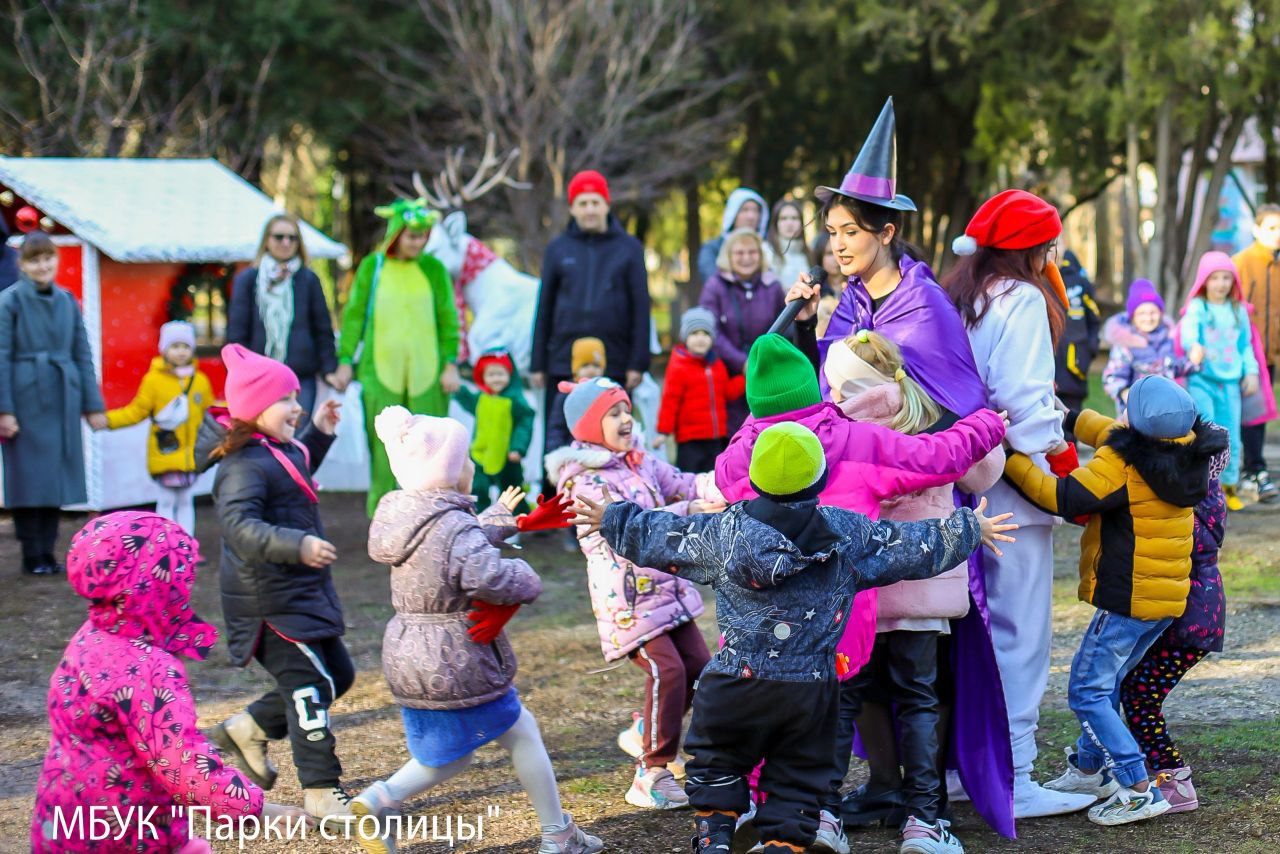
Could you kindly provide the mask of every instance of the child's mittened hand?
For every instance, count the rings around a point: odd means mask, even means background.
[[[335,545],[319,537],[312,535],[308,535],[303,538],[300,550],[300,560],[303,564],[313,568],[323,568],[336,561],[337,555]]]
[[[341,403],[335,399],[331,399],[324,402],[317,410],[313,417],[313,423],[316,428],[326,435],[333,435],[341,419]]]
[[[498,499],[498,503],[505,507],[509,512],[513,512],[523,504],[527,494],[518,487],[511,486],[505,489]]]
[[[984,512],[988,502],[983,496],[974,512],[979,522],[982,534],[982,543],[990,549],[996,556],[1002,556],[1001,550],[996,546],[996,542],[1016,542],[1015,538],[1006,535],[1002,532],[1015,530],[1020,526],[1015,523],[1003,523],[1014,515],[1010,512],[991,517],[986,516]]]
[[[521,605],[499,605],[480,600],[473,600],[473,609],[467,613],[467,619],[476,625],[468,627],[468,634],[473,641],[480,644],[490,643],[497,638],[506,624],[514,615]]]
[[[521,532],[567,528],[572,526],[575,514],[569,509],[571,503],[570,499],[561,493],[557,493],[549,500],[540,494],[533,512],[517,516],[516,525]]]

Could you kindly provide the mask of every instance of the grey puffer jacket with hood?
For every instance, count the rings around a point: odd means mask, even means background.
[[[515,520],[507,509],[496,504],[477,518],[473,498],[453,491],[396,491],[386,494],[378,505],[369,531],[368,548],[372,560],[390,566],[392,603],[396,613],[385,628],[382,658],[383,672],[396,703],[413,708],[444,710],[468,708],[499,698],[510,689],[516,672],[516,656],[504,631],[490,644],[479,644],[470,639],[468,614],[476,599],[499,605],[528,604],[542,592],[540,578],[524,560],[502,557],[497,545],[516,533]]]

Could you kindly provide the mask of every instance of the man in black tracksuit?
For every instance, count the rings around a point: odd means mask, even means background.
[[[576,174],[567,189],[572,219],[564,233],[551,241],[545,252],[533,342],[530,380],[534,386],[548,389],[544,414],[547,426],[564,417],[562,408],[555,407],[557,383],[572,380],[571,349],[576,338],[597,337],[604,343],[608,376],[630,390],[636,388],[650,364],[650,301],[642,243],[624,230],[620,222],[609,212],[608,184],[600,173],[589,171]]]

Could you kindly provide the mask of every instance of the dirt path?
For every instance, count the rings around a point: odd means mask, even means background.
[[[957,828],[971,851],[1040,850],[1071,851],[1266,851],[1280,834],[1280,725],[1280,608],[1257,604],[1278,598],[1272,568],[1280,554],[1275,514],[1251,512],[1233,516],[1224,563],[1230,597],[1238,565],[1240,601],[1229,606],[1228,650],[1197,667],[1169,703],[1170,718],[1195,757],[1203,807],[1196,813],[1126,829],[1103,831],[1079,816],[1026,823],[1017,843],[995,837],[968,809],[959,809]],[[608,851],[642,853],[688,851],[688,814],[641,813],[622,801],[631,769],[613,740],[640,700],[641,679],[629,666],[604,673],[582,576],[582,558],[563,552],[558,539],[533,542],[524,553],[544,577],[545,596],[515,619],[511,633],[522,664],[517,683],[524,703],[537,715],[560,778],[566,809],[609,843]],[[0,564],[10,577],[0,606],[0,851],[25,851],[34,782],[48,738],[43,709],[48,677],[85,611],[63,580],[22,577],[8,520],[0,521]],[[348,783],[355,790],[395,769],[406,757],[398,710],[386,690],[378,666],[382,629],[389,614],[385,571],[365,559],[363,497],[325,494],[323,503],[330,536],[341,552],[338,582],[349,625],[347,640],[360,673],[355,688],[336,705],[334,719]],[[485,841],[460,845],[457,851],[528,852],[536,849],[534,816],[500,749],[486,746],[473,770],[409,807],[413,815],[477,815],[497,806],[501,814],[486,821]],[[1059,547],[1053,671],[1042,724],[1042,769],[1051,771],[1074,734],[1063,696],[1071,655],[1090,610],[1073,600],[1075,548],[1067,542]],[[260,671],[230,668],[222,652],[189,669],[204,726],[215,723],[268,686]],[[215,562],[200,576],[194,601],[198,612],[220,624]],[[304,843],[250,843],[249,851],[356,851],[354,844],[325,842],[313,833]],[[272,798],[296,803],[299,795],[287,752],[274,750],[282,775]],[[894,834],[878,830],[852,835],[857,851],[896,851]],[[211,508],[201,507],[199,532],[207,553],[216,555],[218,539]],[[401,847],[416,854],[451,850],[447,844],[427,842]],[[714,621],[709,615],[700,622],[709,641],[714,641]],[[79,521],[64,519],[64,542]]]

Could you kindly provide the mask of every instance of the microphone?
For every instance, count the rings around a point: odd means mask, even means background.
[[[795,320],[802,307],[806,304],[806,300],[795,300],[787,304],[769,329],[767,334],[783,334]],[[822,266],[813,266],[809,272],[811,284],[820,287],[826,284],[827,278],[827,271]]]

